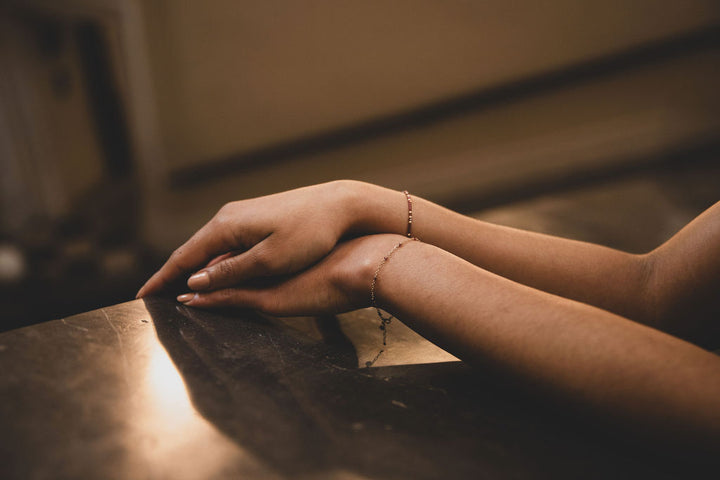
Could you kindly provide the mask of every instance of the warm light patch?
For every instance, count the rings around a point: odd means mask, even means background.
[[[170,357],[156,336],[152,335],[147,338],[145,374],[134,396],[134,407],[129,415],[132,433],[129,440],[135,444],[128,450],[140,456],[130,463],[137,463],[164,478],[184,479],[197,478],[214,478],[226,471],[252,472],[262,470],[256,458],[224,435],[195,409],[181,375]]]

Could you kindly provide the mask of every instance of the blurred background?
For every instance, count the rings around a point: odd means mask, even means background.
[[[349,1],[139,0],[0,0],[0,289],[0,331],[129,300],[152,271],[225,202],[340,178],[353,178],[405,190],[480,218],[638,251],[651,249],[720,197],[720,6],[718,0],[490,1],[449,0]]]

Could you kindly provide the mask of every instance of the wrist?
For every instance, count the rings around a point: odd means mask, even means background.
[[[423,243],[416,238],[409,238],[405,236],[396,236],[396,241],[389,248],[377,258],[370,274],[371,289],[370,296],[376,302],[372,306],[383,310],[394,315],[398,292],[407,288],[406,281],[415,277],[416,270],[423,262],[429,260],[434,247]],[[375,281],[373,286],[373,277]]]
[[[341,289],[347,293],[350,297],[356,299],[357,308],[362,308],[370,306],[371,286],[376,271],[383,259],[397,244],[407,241],[407,237],[393,234],[380,234],[360,237],[349,241],[341,246],[342,250],[349,251],[346,261],[341,262],[341,267],[336,273],[336,280]]]
[[[338,220],[333,220],[333,228],[338,235],[338,239],[350,233],[355,231],[357,220],[356,216],[362,211],[363,207],[361,203],[365,197],[362,191],[364,183],[353,180],[336,180],[324,184],[325,190],[326,201],[330,204],[332,216]]]
[[[407,229],[407,221],[408,217],[406,196],[401,192],[361,181],[346,180],[345,187],[346,194],[342,197],[346,207],[348,222],[345,232],[355,235],[379,234],[383,233],[404,235]]]

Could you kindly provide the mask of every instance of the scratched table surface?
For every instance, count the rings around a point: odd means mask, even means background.
[[[297,478],[346,479],[531,478],[674,478],[688,467],[628,448],[611,436],[596,434],[592,428],[533,396],[473,369],[422,339],[398,322],[392,324],[387,348],[370,368],[365,365],[376,357],[382,340],[372,311],[360,311],[336,317],[277,320],[249,312],[209,313],[181,306],[169,299],[135,301],[0,334],[0,477],[5,479],[78,478],[128,479]]]

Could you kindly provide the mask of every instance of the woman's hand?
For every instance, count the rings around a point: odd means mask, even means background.
[[[173,253],[161,269],[152,276],[137,294],[138,298],[158,292],[170,283],[197,271],[188,281],[189,288],[196,291],[215,290],[233,286],[251,279],[292,274],[308,267],[327,255],[345,233],[375,233],[391,227],[401,232],[404,227],[404,199],[401,193],[361,182],[349,181],[336,181],[258,198],[229,203],[222,207],[215,217]],[[385,211],[377,205],[385,205]]]
[[[408,239],[400,235],[385,234],[365,236],[338,244],[332,251],[319,262],[299,273],[278,279],[267,279],[215,290],[179,295],[178,300],[186,305],[201,308],[228,307],[249,308],[277,316],[294,316],[335,314],[370,306],[370,288],[375,270],[381,260],[395,245]]]

